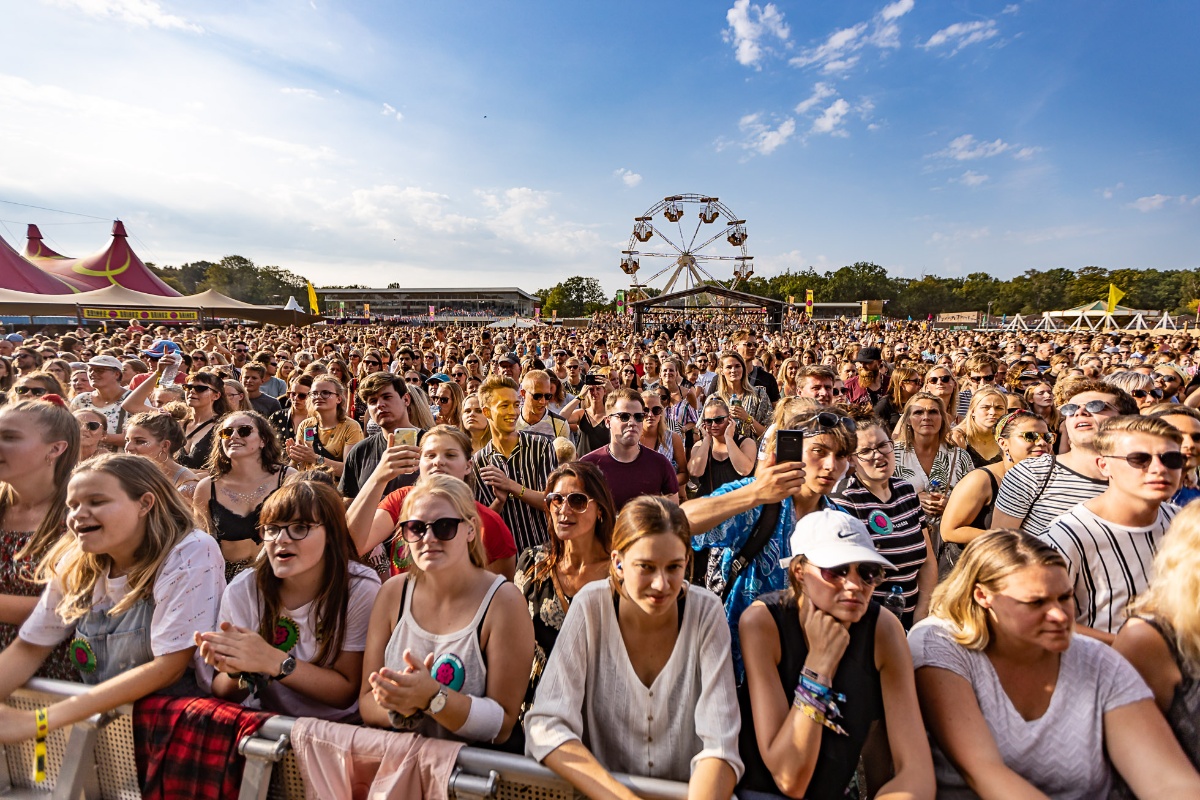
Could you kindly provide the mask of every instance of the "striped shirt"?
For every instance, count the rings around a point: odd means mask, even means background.
[[[490,442],[474,454],[472,459],[476,482],[476,501],[489,506],[495,499],[495,492],[479,477],[479,469],[488,464],[502,467],[508,476],[525,488],[538,492],[545,491],[548,478],[558,463],[551,439],[531,433],[519,432],[518,443],[508,459]],[[499,513],[514,535],[518,552],[546,543],[548,536],[547,518],[545,512],[511,495]]]
[[[885,580],[873,593],[874,598],[881,601],[890,594],[892,586],[897,585],[903,589],[906,611],[914,611],[917,601],[917,575],[927,556],[926,540],[922,530],[925,516],[914,488],[909,482],[894,477],[889,479],[890,501],[879,500],[856,476],[851,478],[838,498],[838,502],[846,511],[864,522],[878,553],[897,567],[896,571],[889,571]]]
[[[1022,521],[1021,531],[1034,535],[1042,535],[1054,519],[1076,506],[1101,494],[1107,487],[1107,481],[1093,479],[1071,470],[1051,455],[1025,459],[1008,470],[998,490],[994,509]],[[1054,472],[1046,481],[1052,463]]]
[[[1101,519],[1082,503],[1055,519],[1041,538],[1061,553],[1067,561],[1069,573],[1074,583],[1077,623],[1115,634],[1126,619],[1125,608],[1138,594],[1146,589],[1153,575],[1153,559],[1171,521],[1179,509],[1165,502],[1159,509],[1157,520],[1150,526],[1141,528],[1127,527]]]

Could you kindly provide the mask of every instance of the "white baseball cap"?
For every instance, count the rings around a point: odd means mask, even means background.
[[[790,538],[790,548],[793,555],[780,560],[781,567],[788,568],[794,556],[803,555],[818,568],[830,568],[853,563],[875,563],[891,569],[897,569],[892,563],[878,554],[865,524],[860,520],[846,513],[829,509],[822,509],[805,515],[798,521]]]

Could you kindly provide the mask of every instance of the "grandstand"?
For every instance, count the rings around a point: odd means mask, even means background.
[[[343,310],[346,316],[364,316],[364,307],[369,306],[370,315],[378,317],[429,318],[431,305],[436,319],[467,321],[491,320],[515,315],[533,317],[540,300],[535,296],[517,287],[493,287],[489,288],[340,288],[318,289],[322,302],[322,309],[328,316],[338,316]]]

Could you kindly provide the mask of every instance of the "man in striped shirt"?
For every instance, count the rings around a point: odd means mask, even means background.
[[[552,440],[547,437],[516,430],[520,412],[518,384],[511,378],[501,373],[487,377],[478,390],[484,414],[491,424],[492,440],[472,457],[476,481],[476,499],[499,513],[514,535],[519,552],[547,541],[548,532],[544,491],[549,475],[558,466]]]
[[[1095,440],[1099,469],[1109,481],[1107,489],[1097,497],[1080,504],[1056,519],[1042,538],[1065,556],[1075,589],[1077,630],[1111,644],[1126,617],[1125,608],[1151,581],[1154,554],[1178,508],[1168,502],[1180,484],[1185,458],[1181,451],[1182,436],[1173,426],[1161,419],[1130,416],[1103,421]]]
[[[1052,454],[1027,459],[1008,470],[997,493],[992,521],[992,528],[1018,529],[1034,535],[1042,534],[1054,519],[1073,507],[1100,494],[1107,487],[1107,477],[1100,472],[1093,443],[1098,425],[1105,419],[1125,414],[1137,415],[1137,406],[1126,392],[1107,383],[1082,379],[1070,379],[1063,394],[1066,400],[1060,410],[1065,418],[1062,427],[1071,445],[1070,451],[1057,457]]]

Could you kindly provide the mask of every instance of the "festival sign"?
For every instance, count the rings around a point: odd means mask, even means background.
[[[157,322],[194,322],[199,320],[199,311],[191,309],[149,309],[82,307],[82,315],[83,319],[104,320],[137,320]]]
[[[935,322],[941,324],[953,324],[957,325],[968,324],[978,324],[980,320],[980,311],[971,311],[969,312],[947,312],[937,314]]]

